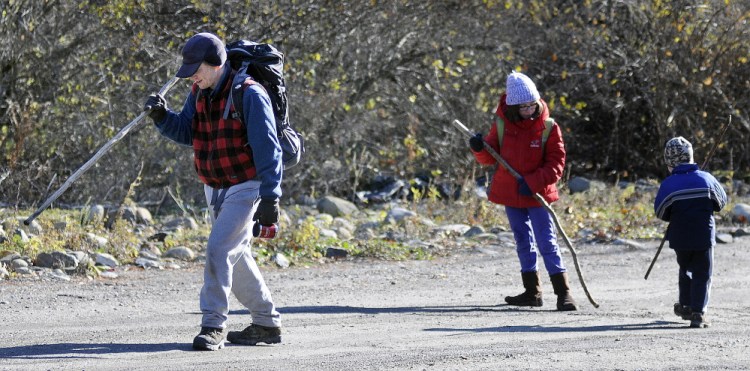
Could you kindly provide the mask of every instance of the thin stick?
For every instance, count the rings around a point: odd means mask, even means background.
[[[723,140],[724,135],[731,124],[732,116],[730,115],[727,123],[722,130],[720,134],[719,140],[715,143],[713,147],[704,160],[701,169],[705,169],[707,165],[709,160],[713,155],[720,142]],[[669,228],[669,224],[666,229],[660,244],[654,256],[644,277],[644,280],[647,280],[649,276],[651,271],[655,264],[666,241]]]
[[[595,308],[599,308],[599,304],[594,300],[589,291],[585,282],[577,256],[577,253],[560,223],[556,214],[547,201],[542,196],[536,193],[533,196],[550,214],[557,229],[562,236],[564,241],[569,249],[573,258],[575,268],[581,285],[589,301]],[[488,144],[484,141],[484,149],[488,151],[501,165],[517,179],[522,179],[522,176],[516,171]],[[458,129],[470,137],[473,136],[472,132],[458,120],[454,120],[453,123]]]
[[[99,160],[112,146],[118,142],[134,129],[139,127],[149,112],[142,112],[104,145],[82,166],[72,174],[60,188],[52,195],[32,214],[24,221],[24,225],[28,225],[37,217],[53,202],[63,194],[79,177]],[[180,78],[173,77],[159,90],[159,94],[165,95]]]

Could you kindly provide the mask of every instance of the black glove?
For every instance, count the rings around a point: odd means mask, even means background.
[[[533,196],[533,194],[525,180],[522,177],[521,179],[517,179],[517,181],[519,188],[519,193],[524,196]]]
[[[484,148],[484,143],[483,138],[481,133],[478,133],[469,139],[469,144],[471,148],[474,152],[479,152],[483,150]]]
[[[253,220],[259,220],[261,225],[268,225],[277,224],[279,217],[279,199],[261,199],[261,200],[253,217]]]
[[[144,105],[144,111],[148,111],[148,116],[156,123],[162,122],[165,118],[167,114],[167,103],[165,99],[162,95],[158,94],[151,94]]]

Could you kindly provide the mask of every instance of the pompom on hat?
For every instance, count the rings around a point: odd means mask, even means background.
[[[693,149],[691,143],[681,136],[670,139],[665,145],[664,156],[667,167],[674,168],[681,164],[690,164],[694,163],[693,156]]]
[[[520,104],[534,102],[540,99],[540,95],[533,81],[527,76],[521,73],[513,72],[507,77],[506,84],[506,105],[518,105]]]
[[[224,64],[226,60],[226,49],[224,44],[217,36],[210,33],[198,33],[188,40],[182,50],[182,64],[175,76],[179,78],[188,78],[194,75],[202,63],[205,62],[210,65],[216,66],[220,66]]]

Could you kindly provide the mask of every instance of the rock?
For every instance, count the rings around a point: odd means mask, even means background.
[[[173,269],[171,270],[181,269],[181,267],[178,263],[168,261],[163,263],[163,268],[166,269]]]
[[[139,266],[146,269],[151,268],[162,268],[162,265],[160,261],[156,260],[149,259],[141,256],[136,259],[134,263],[137,266]]]
[[[18,258],[19,259],[14,259],[11,263],[11,267],[12,267],[14,271],[18,272],[20,268],[28,268],[28,263],[24,259]]]
[[[55,222],[53,225],[54,230],[58,232],[64,232],[67,230],[68,224],[66,221],[57,221],[59,222]]]
[[[153,224],[153,219],[152,215],[148,209],[141,207],[137,207],[135,211],[136,221],[144,224],[149,225]]]
[[[103,271],[99,273],[99,277],[109,279],[115,279],[119,277],[118,274],[112,271]]]
[[[316,199],[308,195],[303,195],[299,197],[298,197],[296,201],[298,205],[311,206],[316,206]]]
[[[35,265],[40,267],[58,269],[75,269],[78,265],[78,261],[75,257],[63,252],[59,251],[54,251],[47,253],[42,253],[38,254],[35,261]]]
[[[13,260],[21,258],[21,255],[19,254],[14,251],[6,250],[2,250],[4,251],[0,251],[0,263],[6,263],[9,265]]]
[[[319,232],[320,237],[327,238],[338,239],[338,236],[336,232],[330,229],[325,228],[321,228],[320,227]]]
[[[353,232],[345,228],[339,228],[334,231],[334,233],[339,237],[337,237],[339,240],[346,241],[353,239]]]
[[[66,274],[63,270],[59,269],[53,269],[45,274],[45,276],[61,281],[69,281],[71,280],[70,276]]]
[[[349,252],[345,249],[338,247],[327,247],[325,253],[325,257],[338,259],[339,258],[343,258],[347,257]]]
[[[95,259],[95,263],[101,265],[109,267],[115,267],[120,265],[119,261],[111,255],[110,254],[102,253],[98,253]]]
[[[733,242],[733,238],[732,234],[726,233],[718,233],[716,236],[716,241],[720,243],[728,244]]]
[[[568,185],[571,194],[582,192],[585,192],[592,189],[602,190],[607,188],[605,183],[598,181],[593,181],[583,177],[574,177],[569,180]]]
[[[733,232],[733,236],[735,237],[739,237],[746,236],[750,234],[746,228],[738,228]]]
[[[139,252],[139,257],[141,257],[143,258],[157,261],[160,260],[159,256],[158,256],[151,251],[147,249],[141,249]]]
[[[105,210],[104,206],[96,204],[90,207],[87,214],[85,221],[87,223],[94,224],[98,224],[102,222],[105,214]]]
[[[338,217],[332,221],[332,226],[336,228],[337,229],[345,229],[351,232],[353,232],[356,230],[356,226],[350,221],[344,218]]]
[[[80,251],[67,251],[67,254],[75,258],[78,266],[84,266],[88,265],[90,261],[90,257],[89,256],[86,252]]]
[[[194,251],[187,247],[183,246],[179,246],[170,249],[164,254],[166,258],[167,257],[185,261],[191,261],[195,259],[195,255]]]
[[[359,225],[355,231],[355,237],[360,240],[366,241],[367,240],[374,239],[377,235],[376,231],[379,224],[374,222],[364,223]]]
[[[147,240],[150,241],[164,242],[166,239],[170,234],[171,233],[161,231],[154,234],[148,237]]]
[[[319,225],[325,227],[330,226],[335,218],[330,214],[324,213],[315,216],[315,220],[312,224]]]
[[[589,179],[581,177],[574,177],[569,180],[568,185],[571,194],[588,191],[591,187],[591,183]]]
[[[113,224],[118,218],[127,221],[132,225],[137,224],[136,209],[130,206],[126,206],[121,208],[114,208],[109,211],[108,214],[107,228],[112,228]],[[121,214],[117,215],[119,214],[121,210]]]
[[[14,272],[21,275],[33,275],[33,274],[32,270],[27,267],[20,267],[14,269]]]
[[[21,217],[17,217],[16,219],[18,222],[18,226],[20,227],[24,227],[28,233],[32,234],[33,235],[39,235],[43,234],[43,229],[40,223],[36,220],[31,221],[31,223],[27,226],[26,227],[24,223],[27,218]]]
[[[395,207],[390,210],[385,218],[384,223],[398,223],[408,218],[411,218],[417,216],[417,213],[404,208],[399,207]]]
[[[450,224],[446,225],[440,226],[434,229],[434,232],[455,235],[462,235],[472,228],[468,225],[462,224]]]
[[[0,279],[4,279],[8,278],[10,274],[9,273],[4,266],[0,264]]]
[[[163,255],[160,249],[157,245],[150,243],[145,243],[141,245],[140,252],[147,252],[147,253],[159,258]]]
[[[346,200],[337,197],[331,196],[326,196],[319,200],[317,204],[317,208],[319,212],[328,214],[334,217],[349,215],[354,213],[358,210],[356,206],[352,203]]]
[[[171,230],[184,229],[195,230],[199,229],[198,223],[191,217],[178,217],[164,224],[164,228],[171,231]]]
[[[484,229],[480,226],[473,226],[462,235],[465,237],[470,238],[485,233]]]
[[[279,267],[283,268],[287,268],[291,265],[288,259],[284,254],[280,253],[276,253],[272,259]]]
[[[108,243],[108,239],[104,237],[98,236],[92,233],[86,233],[84,237],[84,240],[90,244],[91,244],[101,249],[106,247]]]

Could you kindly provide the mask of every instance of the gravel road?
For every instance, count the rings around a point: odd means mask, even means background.
[[[426,261],[389,262],[375,261],[341,261],[307,267],[263,268],[284,324],[281,344],[250,347],[231,345],[217,352],[192,352],[190,342],[199,329],[198,293],[202,282],[202,267],[197,264],[178,270],[145,271],[131,266],[119,269],[120,278],[91,280],[80,278],[69,281],[0,281],[0,370],[351,370],[376,369],[431,370],[530,369],[621,370],[750,369],[750,274],[750,237],[716,247],[714,283],[709,315],[712,326],[706,329],[691,329],[671,311],[676,298],[677,268],[672,250],[665,248],[647,282],[643,277],[659,241],[649,241],[642,250],[622,245],[577,245],[589,290],[601,306],[598,310],[587,302],[568,253],[563,254],[571,274],[573,293],[581,309],[576,312],[556,312],[548,279],[544,283],[546,305],[541,308],[520,308],[505,306],[503,296],[520,293],[520,277],[513,248],[497,246],[467,248],[442,258]],[[233,298],[229,326],[236,330],[247,325],[249,314]]]

